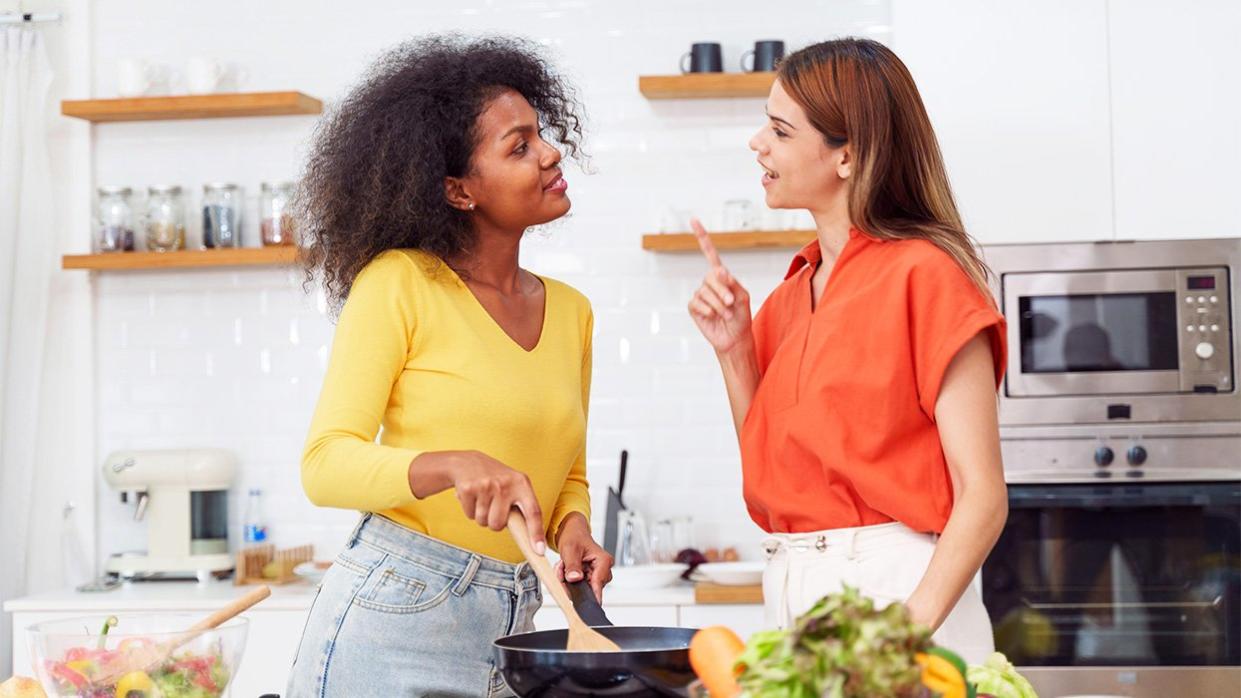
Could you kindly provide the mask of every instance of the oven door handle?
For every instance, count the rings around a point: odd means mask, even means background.
[[[1110,609],[1129,609],[1142,608],[1147,609],[1212,608],[1220,606],[1223,601],[1219,596],[1210,601],[1162,602],[1124,602],[1108,603],[1104,602],[1078,603],[1038,603],[1026,602],[1027,607],[1036,610],[1062,610],[1095,609],[1105,610]]]

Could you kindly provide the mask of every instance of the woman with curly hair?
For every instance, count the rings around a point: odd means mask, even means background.
[[[562,152],[578,157],[582,130],[572,90],[528,44],[517,40],[431,37],[406,43],[383,57],[321,127],[306,168],[299,205],[308,274],[319,279],[339,316],[333,349],[301,464],[304,489],[314,504],[363,511],[361,520],[325,577],[308,619],[290,678],[289,695],[493,696],[509,694],[492,661],[492,640],[529,629],[541,601],[538,582],[505,528],[510,509],[518,507],[539,552],[549,544],[561,554],[560,574],[568,581],[588,580],[598,596],[609,579],[612,560],[591,537],[585,462],[585,432],[591,371],[592,313],[587,299],[569,286],[520,268],[518,247],[526,229],[563,217],[571,208],[560,166]]]

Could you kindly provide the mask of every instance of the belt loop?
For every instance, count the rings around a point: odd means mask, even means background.
[[[523,577],[528,577],[527,572],[533,573],[533,569],[528,563],[523,561],[514,568],[513,591],[519,598],[526,590],[523,586]],[[534,580],[533,589],[537,590],[540,586],[536,576]]]
[[[772,559],[779,550],[780,546],[780,540],[773,538],[767,538],[760,544],[768,560]]]
[[[852,561],[856,558],[858,529],[855,528],[849,531],[848,539],[847,558]]]
[[[463,595],[469,586],[480,566],[481,560],[478,555],[472,554],[461,577],[451,590],[454,595],[459,597]]]
[[[354,546],[358,540],[363,529],[366,524],[374,514],[368,512],[362,515],[350,535],[346,544],[346,548],[350,548]]]

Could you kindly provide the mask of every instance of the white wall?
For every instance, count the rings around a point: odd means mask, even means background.
[[[1190,4],[1140,0],[1110,2],[1110,51],[1114,115],[1116,228],[1119,238],[1154,239],[1173,237],[1237,237],[1241,217],[1241,2],[1230,0],[1199,0]]]
[[[894,48],[907,64],[918,84],[935,127],[968,230],[982,243],[1107,239],[1113,237],[1106,0],[1041,0],[1037,2],[995,2],[988,0],[894,0]]]
[[[1105,0],[992,3],[981,0],[804,1],[766,10],[747,0],[700,3],[658,1],[472,2],[450,9],[447,4],[375,2],[345,12],[340,5],[297,1],[185,3],[113,0],[94,4],[92,97],[114,96],[117,60],[138,55],[179,68],[189,56],[206,55],[244,64],[252,74],[246,89],[298,89],[329,100],[342,95],[378,51],[417,33],[448,30],[521,34],[538,39],[579,84],[591,119],[589,147],[598,175],[569,172],[574,210],[569,219],[529,238],[522,263],[581,288],[593,301],[597,317],[595,379],[588,456],[596,501],[615,478],[618,451],[631,450],[628,502],[655,515],[692,514],[702,546],[739,545],[746,557],[756,557],[759,535],[740,504],[738,456],[720,379],[709,351],[685,315],[684,304],[704,268],[697,257],[643,253],[638,243],[671,206],[714,217],[727,198],[761,199],[747,137],[761,125],[762,100],[646,101],[636,90],[637,75],[675,72],[678,57],[693,40],[720,39],[730,68],[754,39],[783,38],[793,47],[839,34],[865,34],[891,42],[918,80],[935,123],[967,222],[983,242],[1114,238],[1166,230],[1166,235],[1235,234],[1238,176],[1237,44],[1201,38],[1236,36],[1238,21],[1228,3],[1146,3],[1137,8]],[[332,329],[315,297],[302,295],[299,276],[288,269],[97,275],[93,278],[97,335],[92,349],[97,375],[97,447],[86,477],[111,449],[207,445],[234,448],[244,463],[236,491],[263,486],[273,533],[281,544],[315,541],[328,554],[352,524],[352,514],[314,509],[301,496],[296,462],[317,393]],[[93,172],[96,184],[180,183],[196,194],[205,180],[241,182],[253,200],[260,181],[295,176],[314,119],[283,118],[101,125],[94,129]],[[1192,143],[1215,139],[1214,164],[1200,190],[1211,199],[1185,229],[1135,223],[1181,210],[1199,185],[1186,183],[1183,163],[1153,184],[1144,175],[1159,153],[1146,154],[1148,132],[1170,124],[1193,124]],[[1167,101],[1165,91],[1134,88],[1152,59],[1142,47],[1170,44],[1169,60],[1212,65],[1176,90],[1212,93],[1215,111],[1184,122],[1185,100]],[[98,496],[100,555],[142,545],[142,530],[101,483]],[[790,251],[728,254],[728,262],[761,300],[779,280]],[[1203,34],[1161,30],[1165,14]],[[1200,5],[1211,19],[1191,21]]]
[[[741,503],[739,462],[721,381],[707,346],[695,332],[683,307],[705,267],[696,256],[659,256],[640,250],[640,234],[652,231],[669,205],[713,218],[725,200],[738,197],[761,201],[758,172],[745,141],[762,122],[762,100],[650,103],[637,92],[637,75],[675,72],[679,56],[695,40],[720,40],[730,67],[755,39],[783,38],[793,47],[844,33],[887,37],[887,2],[811,2],[759,14],[749,2],[690,3],[686,2],[480,2],[449,10],[447,4],[375,2],[357,10],[291,1],[260,3],[101,2],[96,8],[94,97],[113,96],[117,60],[134,54],[178,67],[191,55],[213,56],[246,65],[252,75],[247,89],[299,89],[328,100],[340,97],[380,50],[417,33],[448,30],[521,34],[540,40],[581,88],[591,125],[588,146],[597,175],[567,172],[574,209],[569,219],[529,236],[522,263],[576,286],[592,299],[596,313],[595,372],[588,459],[596,503],[615,479],[620,448],[630,449],[627,502],[655,516],[692,514],[703,546],[738,545],[746,557],[757,557],[758,533]],[[297,463],[333,331],[316,297],[303,295],[298,274],[288,270],[245,270],[96,275],[98,449],[93,470],[111,449],[211,445],[235,449],[243,462],[233,514],[237,530],[247,487],[263,487],[272,533],[280,544],[316,542],[325,556],[349,530],[355,514],[312,508],[301,493]],[[101,125],[94,132],[96,182],[140,187],[160,182],[180,183],[198,196],[203,182],[222,179],[242,183],[252,200],[261,181],[296,175],[313,117]],[[143,546],[142,530],[114,493],[99,485],[100,555]],[[763,252],[732,256],[736,271],[762,298],[777,283],[790,252]],[[191,237],[197,240],[199,223],[191,216]]]

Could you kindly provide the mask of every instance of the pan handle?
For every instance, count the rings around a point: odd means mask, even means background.
[[[612,626],[613,624],[607,617],[596,598],[587,580],[583,579],[577,582],[565,583],[573,605],[584,623],[591,627],[604,626]]]

